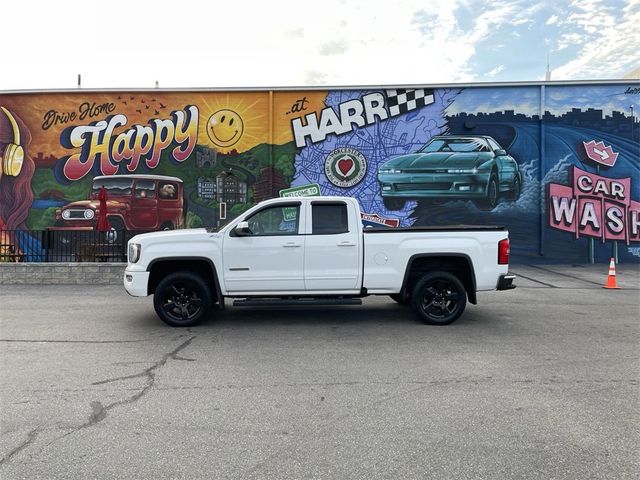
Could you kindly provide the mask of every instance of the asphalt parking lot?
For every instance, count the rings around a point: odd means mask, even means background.
[[[640,267],[619,265],[616,278],[621,290],[603,290],[608,265],[589,266],[513,266],[518,288],[513,291],[480,293],[478,306],[469,306],[462,318],[446,328],[418,324],[409,310],[384,297],[366,298],[362,306],[258,310],[229,308],[201,326],[187,329],[171,329],[156,319],[150,299],[131,298],[118,286],[0,286],[0,393],[1,405],[0,479],[260,479],[567,478],[636,479],[640,468]]]

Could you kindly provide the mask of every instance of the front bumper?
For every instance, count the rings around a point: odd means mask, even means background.
[[[485,197],[490,175],[489,173],[463,174],[448,174],[444,173],[432,174],[413,174],[403,173],[399,174],[379,173],[378,178],[382,197],[422,197],[469,198],[476,198]]]
[[[514,289],[517,287],[513,283],[517,275],[507,273],[499,277],[498,283],[496,289],[499,290],[505,290]]]
[[[123,280],[124,287],[128,294],[135,297],[143,297],[148,296],[148,284],[150,272],[133,268],[129,266],[125,270]]]

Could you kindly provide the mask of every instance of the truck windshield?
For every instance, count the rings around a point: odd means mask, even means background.
[[[435,139],[430,142],[421,149],[420,152],[428,153],[439,152],[476,152],[489,151],[484,141],[480,139],[466,138],[453,138],[449,139]]]
[[[94,197],[98,195],[100,188],[104,186],[107,191],[107,196],[130,196],[132,189],[133,179],[122,179],[115,177],[112,178],[96,179],[93,184],[91,193]]]

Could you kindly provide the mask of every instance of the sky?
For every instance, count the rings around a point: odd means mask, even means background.
[[[336,0],[207,1],[156,2],[143,0],[79,1],[37,1],[23,0],[2,3],[3,40],[0,90],[76,88],[78,74],[82,75],[82,88],[153,88],[157,82],[161,88],[299,87],[442,84],[483,82],[544,81],[548,56],[552,80],[586,80],[619,79],[640,67],[640,0],[376,0],[362,1]]]

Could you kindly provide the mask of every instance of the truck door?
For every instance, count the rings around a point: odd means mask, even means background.
[[[265,207],[245,219],[248,223],[251,233],[245,236],[239,236],[233,231],[228,232],[224,240],[223,249],[224,281],[228,292],[266,293],[273,292],[295,292],[304,290],[303,265],[305,236],[301,234],[304,225],[300,213],[301,205],[299,201],[282,205]]]
[[[306,291],[352,291],[359,292],[361,285],[362,259],[363,258],[360,220],[357,216],[354,208],[345,202],[337,201],[313,201],[309,203],[310,213],[306,218],[311,218],[311,225],[307,224],[308,234],[306,240],[304,255],[304,274]]]
[[[149,179],[139,180],[136,181],[131,201],[130,217],[129,219],[133,230],[137,229],[141,230],[157,228],[158,214],[158,203],[156,192],[156,181]]]

